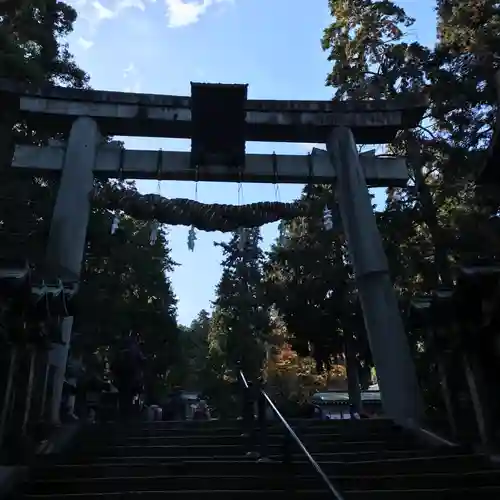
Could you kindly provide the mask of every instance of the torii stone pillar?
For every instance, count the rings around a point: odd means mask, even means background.
[[[61,273],[67,272],[76,277],[80,275],[85,246],[86,236],[90,210],[90,194],[93,187],[93,169],[95,162],[97,147],[101,139],[96,122],[88,117],[79,117],[74,123],[70,132],[58,193],[53,212],[47,249],[47,261],[50,267]],[[55,367],[55,371],[50,398],[50,421],[55,424],[60,423],[60,409],[73,322],[73,317],[69,317],[62,320],[61,333],[64,344],[53,344],[49,356],[49,364]]]
[[[421,420],[423,409],[421,394],[410,349],[390,277],[387,260],[373,210],[371,199],[360,162],[354,138],[350,128],[340,127],[333,130],[327,142],[327,148],[332,164],[337,168],[337,194],[342,220],[348,243],[349,253],[354,272],[366,327],[380,385],[382,400],[386,413],[398,423],[409,425],[416,424]]]

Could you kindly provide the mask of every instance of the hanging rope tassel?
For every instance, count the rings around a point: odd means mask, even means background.
[[[115,215],[114,215],[111,227],[111,233],[113,236],[119,227],[120,219],[119,215],[115,213]]]
[[[239,230],[239,234],[238,247],[239,251],[243,251],[245,249],[248,239],[248,230],[245,228],[240,228]]]
[[[280,221],[278,228],[278,242],[280,246],[284,246],[286,244],[288,237],[287,239],[286,225],[284,221]]]
[[[326,205],[323,212],[323,220],[324,228],[327,230],[332,230],[333,228],[333,219],[331,210],[330,210]]]
[[[196,232],[194,226],[191,226],[191,227],[188,234],[188,239],[187,244],[188,248],[190,251],[194,251],[195,243],[197,239]]]
[[[149,241],[151,246],[154,246],[156,243],[158,238],[159,226],[158,222],[154,221],[151,225],[150,237]]]

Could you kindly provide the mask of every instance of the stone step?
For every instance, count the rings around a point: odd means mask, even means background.
[[[222,432],[235,429],[239,430],[244,426],[241,420],[224,421],[213,420],[205,422],[199,421],[171,421],[145,422],[139,422],[126,424],[118,423],[114,423],[91,425],[88,428],[93,432],[97,429],[101,428],[104,432],[109,431],[118,433],[124,430],[128,433],[150,431],[157,432],[161,430],[170,430],[178,432],[186,430],[193,432]],[[392,421],[385,419],[343,420],[333,420],[325,421],[310,419],[291,419],[287,422],[294,428],[311,430],[316,429],[326,429],[332,432],[357,431],[355,430],[366,431],[370,430],[379,431],[390,431],[399,428]],[[282,429],[281,423],[272,420],[267,422],[270,428]]]
[[[100,443],[88,443],[75,450],[80,456],[120,456],[125,457],[148,456],[173,456],[177,457],[196,456],[224,456],[245,455],[247,448],[243,440],[239,438],[232,444],[223,443],[193,444],[179,442],[172,444],[159,444],[153,439],[151,445],[126,445],[104,446]],[[312,454],[331,453],[331,454],[383,452],[400,451],[405,452],[412,448],[406,441],[395,441],[391,442],[381,441],[323,442],[319,441],[307,443],[307,449]],[[269,454],[278,455],[282,453],[283,443],[271,443],[268,447]],[[298,445],[292,445],[292,452],[296,447],[298,449]]]
[[[170,437],[184,438],[185,437],[202,437],[212,439],[220,438],[230,436],[239,436],[246,430],[242,427],[237,428],[220,428],[216,429],[200,428],[201,429],[193,428],[171,429],[166,428],[152,429],[153,428],[119,429],[112,430],[104,428],[100,428],[90,431],[83,431],[80,435],[80,439],[85,440],[91,439],[94,440],[109,439],[110,435],[118,439],[135,439],[153,437],[163,438]],[[397,439],[403,437],[413,437],[411,434],[396,428],[392,430],[383,430],[355,428],[345,429],[340,432],[338,429],[330,429],[322,427],[301,428],[295,427],[294,430],[300,437],[313,437],[323,438],[330,437],[337,440],[360,438],[368,440],[373,439]],[[273,426],[266,429],[269,436],[283,436],[286,432],[283,427]]]
[[[285,489],[290,483],[290,474],[262,475],[216,476],[171,476],[134,476],[130,474],[123,477],[92,478],[73,480],[64,478],[34,482],[27,487],[27,493],[45,494],[106,493],[139,491],[143,492],[191,490],[267,490],[272,491]],[[440,473],[360,476],[356,475],[351,476],[333,475],[330,480],[342,491],[359,490],[402,490],[419,489],[423,485],[430,489],[445,489],[450,486],[464,488],[472,488],[490,486],[500,486],[500,471],[491,469],[460,473]],[[322,480],[311,472],[310,476],[293,475],[293,489],[312,490],[321,486]]]
[[[245,439],[241,436],[242,422],[213,421],[209,422],[165,422],[87,426],[64,465],[49,464],[63,457],[50,457],[32,471],[30,484],[25,486],[23,498],[34,500],[116,500],[155,500],[164,499],[207,500],[253,499],[270,492],[274,500],[309,499],[333,499],[331,494],[301,451],[294,449],[294,463],[290,466],[280,462],[284,433],[281,425],[269,425],[269,450],[274,463],[261,463],[246,454]],[[480,500],[500,498],[500,470],[493,467],[485,457],[471,454],[466,447],[426,449],[409,434],[387,420],[326,422],[298,419],[291,424],[325,472],[343,493],[345,499],[388,500],[454,500],[461,495]]]
[[[169,454],[170,449],[164,449],[160,448],[148,450],[150,453],[146,455],[134,455],[129,452],[124,455],[123,450],[107,455],[79,455],[68,459],[68,462],[75,463],[124,463],[128,464],[141,463],[170,462],[175,462],[183,458],[188,458],[195,461],[210,459],[215,460],[240,460],[244,454],[235,449],[235,454],[224,454],[225,450],[213,450],[213,454],[194,455],[184,452],[183,455],[173,454]],[[320,453],[314,453],[314,458],[319,461],[334,461],[357,462],[390,459],[402,459],[418,457],[436,457],[445,455],[451,452],[447,449],[438,449],[410,450],[401,450],[352,451]],[[277,455],[270,454],[271,459],[281,460],[281,450]],[[304,458],[303,453],[299,452],[292,455],[299,460]]]
[[[172,462],[152,461],[129,463],[100,463],[61,465],[50,466],[46,463],[33,469],[32,476],[36,480],[55,478],[64,478],[68,479],[137,476],[141,477],[150,475],[155,476],[171,475],[176,476],[194,475],[199,476],[205,475],[212,476],[218,475],[233,476],[239,476],[243,471],[250,475],[269,476],[286,473],[288,469],[282,462],[266,463],[260,463],[252,459],[244,459],[240,457],[233,460],[184,460],[176,458]],[[400,458],[346,463],[337,461],[320,461],[321,466],[328,475],[388,475],[441,472],[464,472],[492,468],[486,457],[474,455],[444,455],[437,457],[417,457],[405,459]],[[299,475],[310,475],[312,470],[311,464],[303,458],[292,465]]]
[[[176,444],[199,445],[212,444],[217,446],[222,445],[227,445],[241,442],[244,437],[240,434],[219,434],[215,435],[205,434],[196,434],[182,435],[176,434],[164,435],[166,434],[157,435],[153,434],[140,436],[128,436],[112,435],[104,436],[97,441],[102,445],[110,445],[119,444],[125,446],[145,446],[154,444],[159,446]],[[366,435],[352,434],[348,435],[323,433],[305,435],[301,433],[298,434],[300,439],[307,443],[313,443],[317,442],[328,443],[375,442],[390,442],[405,443],[409,447],[415,446],[415,441],[411,436],[397,435],[391,435],[386,438],[378,434],[370,434]],[[277,433],[268,434],[269,442],[279,444],[284,442],[285,438],[285,432]],[[88,440],[83,439],[79,441],[83,445],[88,444]]]
[[[136,500],[140,496],[141,500],[164,500],[165,498],[197,500],[201,497],[205,500],[229,500],[254,499],[268,494],[270,490],[239,490],[208,490],[144,491],[106,493],[97,494],[93,493],[30,495],[25,495],[25,499],[52,500]],[[448,500],[468,497],[475,500],[497,500],[500,496],[500,486],[469,488],[456,488],[450,487],[443,489],[421,488],[417,490],[352,490],[343,493],[346,500],[430,500]],[[286,490],[273,490],[272,494],[274,500],[304,499],[332,499],[332,493],[321,488],[310,490],[295,490],[291,488]]]

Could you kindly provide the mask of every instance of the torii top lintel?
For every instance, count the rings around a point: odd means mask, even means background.
[[[77,116],[90,116],[97,121],[103,135],[185,138],[193,138],[192,103],[192,97],[75,89],[58,87],[33,88],[0,78],[0,102],[18,107],[20,114],[36,124],[37,120],[43,121],[43,127],[59,132],[67,130]],[[333,126],[346,126],[352,129],[356,141],[360,144],[381,144],[390,142],[398,130],[414,127],[420,120],[428,104],[427,97],[419,93],[389,100],[336,101],[247,100],[245,89],[244,108],[244,133],[246,141],[324,143]],[[219,87],[247,87],[242,85],[192,84],[194,90],[195,86]]]

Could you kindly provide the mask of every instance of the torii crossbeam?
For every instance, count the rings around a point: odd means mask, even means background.
[[[128,150],[109,144],[103,144],[97,148],[95,162],[93,169],[94,175],[101,178],[124,178],[162,180],[205,181],[268,183],[307,183],[311,182],[319,184],[334,183],[337,177],[337,170],[332,164],[326,151],[321,154],[301,155],[245,154],[245,167],[242,171],[222,165],[208,165],[201,169],[194,169],[191,165],[191,156],[190,152],[168,151]],[[66,143],[53,143],[45,147],[26,145],[16,146],[12,166],[33,173],[44,171],[63,171],[66,152]],[[408,178],[406,162],[404,158],[382,157],[369,154],[359,156],[367,184],[371,187],[381,187],[385,186],[402,187],[406,186]]]

